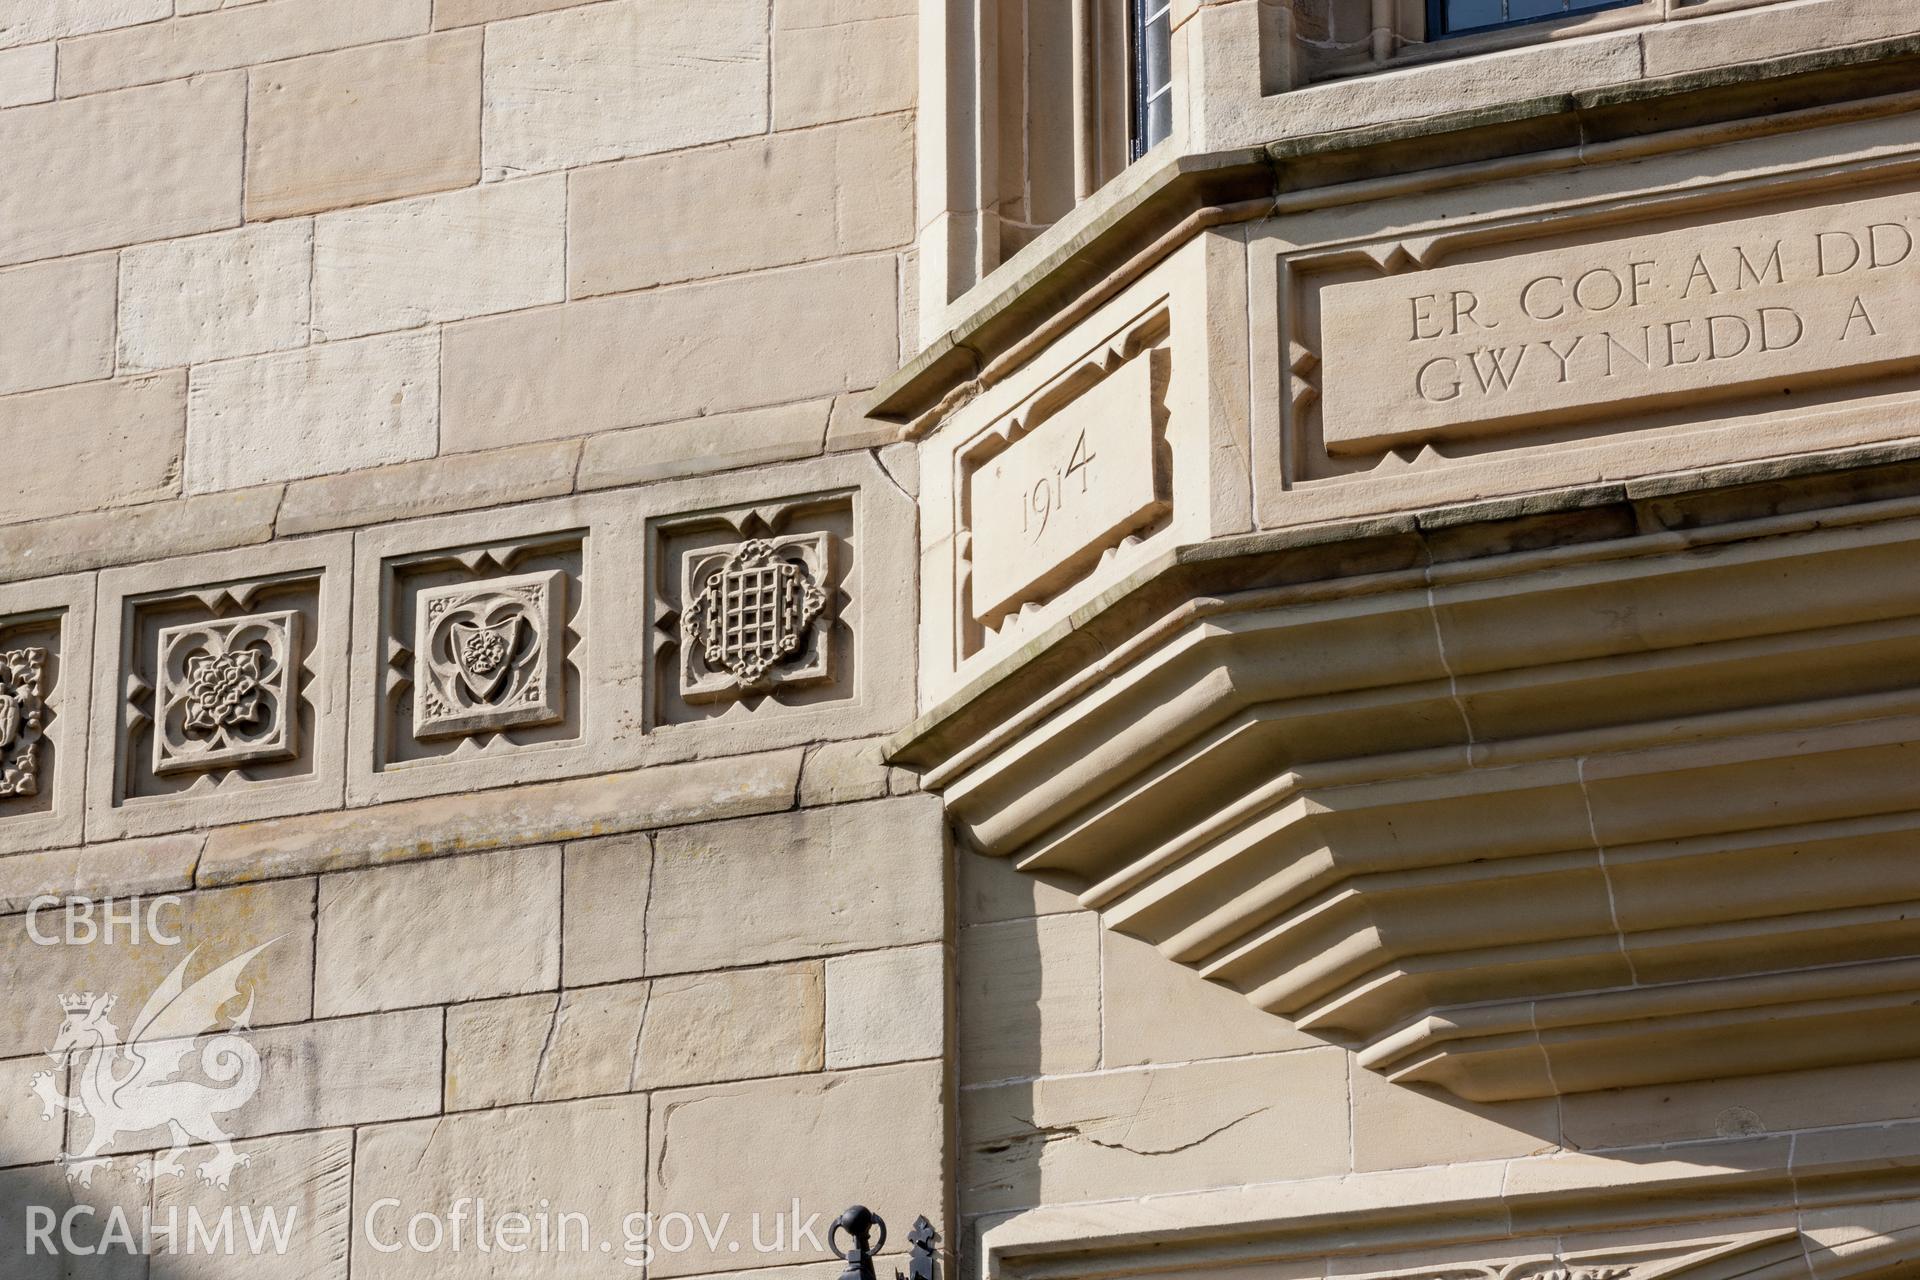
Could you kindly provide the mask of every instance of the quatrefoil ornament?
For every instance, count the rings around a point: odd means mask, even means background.
[[[295,757],[298,752],[297,689],[301,617],[288,610],[167,627],[159,632],[152,764],[156,775],[203,771]]]

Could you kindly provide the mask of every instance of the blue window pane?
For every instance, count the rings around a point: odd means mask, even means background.
[[[1171,33],[1168,19],[1164,17],[1148,24],[1146,30],[1144,57],[1147,90],[1150,96],[1170,84],[1171,76]]]
[[[1506,20],[1502,0],[1448,0],[1446,30],[1453,31],[1498,24]]]
[[[1171,97],[1167,94],[1163,94],[1149,102],[1146,117],[1146,135],[1149,140],[1149,146],[1169,136],[1171,131]]]
[[[1169,0],[1131,0],[1131,49],[1133,65],[1131,154],[1136,159],[1169,135],[1171,130],[1171,17]]]
[[[1430,0],[1430,31],[1435,35],[1447,35],[1486,30],[1639,3],[1639,0]]]

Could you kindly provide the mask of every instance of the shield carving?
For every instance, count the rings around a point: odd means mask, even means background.
[[[489,627],[455,620],[450,626],[449,632],[454,659],[462,680],[472,698],[479,702],[491,702],[509,672],[523,619],[517,614]]]
[[[11,693],[0,692],[0,750],[11,746],[17,737],[21,724],[21,711],[19,699]]]

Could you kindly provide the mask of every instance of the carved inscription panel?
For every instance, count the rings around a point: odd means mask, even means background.
[[[1153,522],[1165,509],[1157,459],[1152,353],[1133,358],[982,465],[971,477],[973,616],[984,620],[999,616],[1031,597],[1049,576],[1077,568],[1128,534]]]
[[[1920,364],[1920,196],[1894,196],[1398,274],[1384,279],[1331,285],[1322,293],[1322,416],[1325,445],[1333,453],[1367,453],[1430,439],[1457,437],[1693,401],[1772,392]]]

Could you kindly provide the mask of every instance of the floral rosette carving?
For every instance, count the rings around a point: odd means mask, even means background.
[[[212,770],[293,757],[298,751],[296,693],[300,616],[293,612],[276,612],[169,627],[159,632],[158,676],[155,695],[154,771],[160,774]]]
[[[25,797],[38,794],[41,768],[40,736],[45,722],[45,686],[48,651],[38,645],[0,651],[0,798]]]
[[[265,703],[260,687],[261,654],[257,649],[219,654],[197,654],[187,660],[188,685],[185,699],[187,728],[194,732],[210,734],[226,727],[254,723],[260,719]]]

